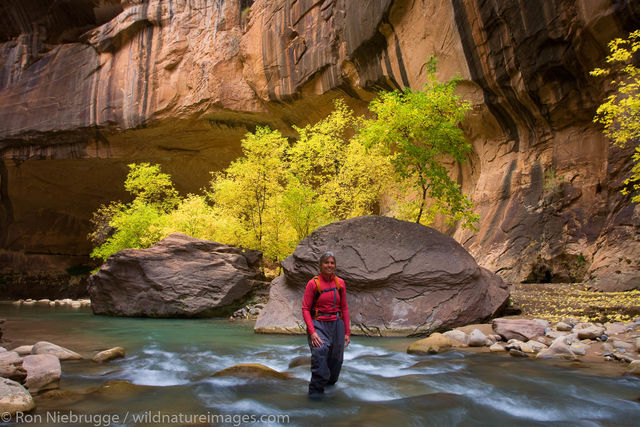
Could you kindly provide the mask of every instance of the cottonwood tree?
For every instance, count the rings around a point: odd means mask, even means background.
[[[633,203],[640,202],[640,140],[640,70],[636,65],[638,61],[637,51],[640,50],[640,29],[630,33],[626,39],[616,38],[609,43],[610,54],[606,58],[606,62],[610,66],[603,68],[596,68],[590,74],[594,76],[615,76],[611,83],[615,89],[614,93],[607,97],[604,103],[598,107],[594,122],[604,125],[604,132],[612,141],[616,145],[622,147],[632,144],[636,145],[632,158],[634,163],[631,176],[625,182],[626,187],[621,190],[623,194],[630,194],[629,186],[635,193],[632,198]]]
[[[130,203],[112,202],[107,205],[102,205],[94,214],[92,220],[95,229],[88,237],[97,245],[91,253],[91,257],[105,260],[114,253],[122,249],[131,248],[147,248],[164,237],[158,226],[161,217],[175,209],[181,201],[173,185],[170,175],[162,172],[159,165],[146,163],[134,164],[128,164],[129,171],[124,184],[126,190],[134,197]]]
[[[454,93],[460,78],[455,78],[445,82],[439,82],[436,77],[436,61],[433,56],[426,64],[428,73],[426,86],[421,90],[406,88],[402,91],[382,92],[378,98],[370,103],[369,109],[375,114],[375,118],[361,121],[360,136],[367,146],[383,146],[388,152],[401,188],[412,187],[418,192],[417,196],[399,201],[401,215],[418,223],[429,224],[438,213],[444,214],[449,224],[461,221],[463,227],[474,229],[479,217],[472,212],[473,204],[466,195],[462,193],[459,185],[451,179],[443,161],[448,158],[463,163],[472,146],[465,138],[462,130],[458,125],[464,118],[471,105]]]

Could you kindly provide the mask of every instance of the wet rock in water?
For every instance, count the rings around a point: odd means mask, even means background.
[[[272,282],[269,302],[257,320],[255,327],[256,332],[289,332],[302,329],[303,321],[300,306],[305,287],[310,278],[317,274],[317,263],[321,254],[330,249],[336,254],[337,275],[346,281],[353,334],[382,336],[427,335],[432,332],[483,321],[495,315],[507,305],[509,292],[508,287],[498,276],[479,266],[470,254],[456,241],[434,229],[417,224],[378,216],[364,216],[333,223],[317,229],[299,243],[293,255],[282,261],[284,275]]]
[[[492,321],[493,328],[497,334],[506,340],[515,339],[526,341],[545,334],[545,327],[538,322],[526,319],[515,319],[499,318]]]
[[[555,326],[555,328],[559,331],[570,331],[574,328],[572,326],[564,322],[558,322]]]
[[[489,340],[485,334],[478,329],[474,329],[469,335],[468,343],[467,344],[471,347],[481,347],[489,345]]]
[[[164,317],[200,317],[226,314],[229,309],[240,302],[251,289],[252,281],[262,276],[259,267],[262,256],[261,252],[194,238],[176,232],[147,249],[130,249],[122,250],[111,256],[98,272],[90,277],[89,292],[94,313],[119,316]]]
[[[100,387],[91,391],[90,395],[99,395],[100,397],[105,396],[112,400],[130,400],[136,398],[142,393],[154,389],[154,386],[139,385],[131,383],[127,381],[117,380],[109,380]]]
[[[516,349],[510,349],[509,351],[509,355],[516,357],[527,358],[528,356],[526,353],[520,350]]]
[[[633,360],[635,361],[631,361],[628,368],[627,373],[635,375],[640,376],[640,360]]]
[[[24,345],[22,346],[16,347],[16,348],[12,350],[22,356],[27,355],[32,353],[32,351],[33,345]]]
[[[291,361],[288,366],[290,368],[294,368],[300,366],[310,365],[311,363],[311,357],[309,356],[298,356]]]
[[[217,372],[212,377],[227,376],[231,376],[243,378],[273,378],[283,380],[287,380],[291,378],[289,374],[279,372],[262,364],[254,363],[245,363],[232,366]]]
[[[412,354],[435,354],[451,348],[454,344],[449,338],[440,333],[433,333],[428,337],[414,342],[410,344],[407,350],[407,353]]]
[[[467,345],[469,338],[469,337],[465,332],[458,330],[451,330],[443,333],[443,335],[453,341],[453,345],[455,346],[462,345]]]
[[[84,358],[79,354],[70,350],[52,343],[44,341],[42,341],[35,344],[32,349],[32,354],[51,354],[55,356],[61,360],[76,360]]]
[[[42,390],[58,388],[59,381],[61,376],[61,368],[60,361],[54,354],[38,354],[25,356],[22,365],[27,374],[25,385],[30,393],[36,393]]]
[[[559,337],[553,342],[549,348],[542,350],[538,353],[536,357],[544,359],[546,358],[559,359],[564,359],[575,360],[576,356],[571,349],[569,345],[565,340],[565,337]]]
[[[35,407],[35,403],[29,392],[20,384],[12,380],[4,378],[0,378],[0,413],[5,414],[13,415],[17,412],[26,412],[31,410]]]
[[[101,363],[112,360],[117,358],[121,358],[125,356],[125,349],[122,347],[115,347],[110,349],[102,351],[96,354],[92,359],[93,362]]]

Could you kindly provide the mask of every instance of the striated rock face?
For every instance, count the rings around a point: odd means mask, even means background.
[[[461,74],[460,93],[475,106],[463,126],[475,150],[464,165],[450,164],[464,190],[470,193],[482,217],[479,234],[438,226],[461,242],[482,265],[510,281],[589,281],[598,289],[627,289],[640,287],[640,211],[618,192],[630,170],[629,151],[614,149],[590,121],[607,92],[603,81],[589,77],[588,71],[603,62],[608,41],[640,26],[640,4],[623,0],[513,2],[398,0],[195,0],[151,1],[83,0],[60,2],[9,0],[0,4],[0,248],[27,257],[13,270],[30,271],[40,268],[44,256],[52,268],[68,267],[90,251],[85,237],[91,212],[104,202],[124,197],[121,187],[128,162],[155,161],[174,177],[179,190],[196,191],[208,181],[210,170],[220,170],[238,155],[241,136],[258,125],[269,125],[293,136],[292,127],[322,118],[331,108],[331,99],[342,96],[359,112],[379,88],[421,87],[425,80],[424,60],[432,53],[439,57],[439,76],[444,79]]]
[[[262,255],[259,251],[247,250],[214,242],[193,238],[176,232],[147,249],[130,249],[122,250],[111,256],[98,272],[90,277],[89,290],[93,312],[97,314],[137,317],[202,317],[220,315],[231,309],[250,291],[251,281],[260,275],[258,268]]]
[[[317,229],[300,243],[293,254],[282,263],[284,274],[272,282],[269,302],[257,320],[255,327],[256,332],[285,332],[292,333],[305,331],[301,310],[302,298],[306,282],[318,272],[318,258],[329,249],[336,254],[337,274],[346,282],[352,331],[357,334],[380,336],[403,335],[427,335],[434,331],[479,322],[491,317],[503,307],[509,295],[507,285],[497,276],[478,266],[466,250],[451,238],[429,227],[379,216],[365,216],[338,222]]]

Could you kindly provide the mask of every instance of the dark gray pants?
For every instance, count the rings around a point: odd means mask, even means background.
[[[308,338],[311,351],[311,380],[309,386],[309,394],[320,394],[324,392],[325,386],[335,384],[338,379],[343,361],[343,357],[345,340],[345,329],[343,320],[339,319],[335,321],[319,321],[314,319],[313,324],[315,329],[323,343],[321,347],[312,347],[309,336]]]

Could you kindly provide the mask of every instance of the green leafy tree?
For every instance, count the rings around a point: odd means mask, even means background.
[[[161,217],[176,208],[180,200],[169,175],[161,172],[159,165],[151,165],[147,163],[129,164],[129,172],[125,181],[125,188],[134,198],[132,202],[126,204],[117,202],[101,206],[94,214],[92,221],[94,225],[94,231],[88,236],[97,246],[91,253],[92,257],[105,260],[114,253],[122,249],[131,248],[147,248],[164,237],[161,226]]]
[[[219,229],[214,209],[209,204],[205,196],[189,194],[185,199],[183,199],[175,209],[163,215],[151,230],[154,235],[157,231],[162,238],[176,232],[183,233],[196,238],[211,240],[215,240],[217,234]]]
[[[597,110],[594,122],[604,125],[604,132],[616,145],[623,147],[630,143],[636,144],[635,151],[632,157],[634,164],[631,177],[625,181],[626,187],[622,190],[622,194],[629,194],[628,186],[631,185],[635,194],[632,199],[633,202],[640,202],[640,151],[640,146],[638,142],[640,138],[640,69],[636,66],[637,60],[637,52],[640,48],[640,29],[630,33],[627,39],[617,38],[609,43],[610,54],[606,58],[608,68],[596,68],[590,74],[594,76],[615,76],[611,83],[615,90]]]
[[[271,251],[273,244],[267,245],[268,236],[278,235],[281,231],[284,220],[273,212],[279,209],[278,196],[283,192],[286,181],[286,167],[285,156],[288,146],[288,140],[278,131],[274,131],[266,127],[259,127],[255,133],[250,133],[242,140],[243,156],[235,161],[222,173],[214,175],[212,183],[212,196],[216,209],[231,222],[235,217],[238,221],[235,226],[237,243],[247,247],[260,249],[268,256],[276,258],[278,254]]]
[[[372,213],[376,210],[381,194],[385,191],[391,171],[391,165],[387,156],[375,147],[369,149],[364,147],[361,140],[349,136],[355,132],[354,125],[356,120],[351,109],[341,100],[336,100],[334,111],[318,123],[308,125],[304,128],[295,128],[300,136],[290,151],[290,169],[294,194],[299,198],[299,204],[304,204],[309,207],[301,215],[309,215],[313,210],[316,220],[305,222],[315,227],[329,222]],[[308,228],[295,226],[302,233]],[[300,199],[305,196],[306,200]]]
[[[290,176],[284,193],[281,201],[283,213],[296,233],[296,240],[299,241],[311,233],[314,229],[327,223],[327,210],[320,200],[316,191],[300,182],[295,176]]]
[[[469,103],[462,100],[454,93],[460,78],[456,78],[443,83],[436,79],[436,61],[433,57],[427,62],[428,80],[423,90],[418,91],[407,88],[403,91],[383,92],[368,107],[375,114],[375,118],[361,121],[360,136],[368,146],[379,145],[387,149],[398,179],[405,188],[414,187],[418,193],[413,201],[405,200],[401,203],[400,211],[418,223],[430,223],[437,212],[444,214],[450,224],[461,220],[463,227],[474,229],[479,217],[472,212],[473,205],[466,195],[462,193],[458,184],[450,178],[443,159],[450,158],[463,163],[471,148],[458,124],[463,120],[470,107]]]
[[[130,248],[147,248],[159,240],[163,237],[158,230],[158,224],[163,213],[155,207],[139,200],[135,200],[131,203],[126,205],[121,205],[121,209],[116,212],[111,218],[109,222],[110,226],[114,228],[116,232],[101,245],[97,247],[92,251],[91,256],[106,261],[111,255],[120,250]],[[155,232],[151,232],[152,228]]]
[[[156,207],[164,212],[168,212],[177,207],[180,201],[179,196],[173,185],[170,175],[162,172],[158,164],[152,165],[148,163],[134,164],[128,164],[130,169],[124,184],[125,190],[129,192],[138,201]]]

